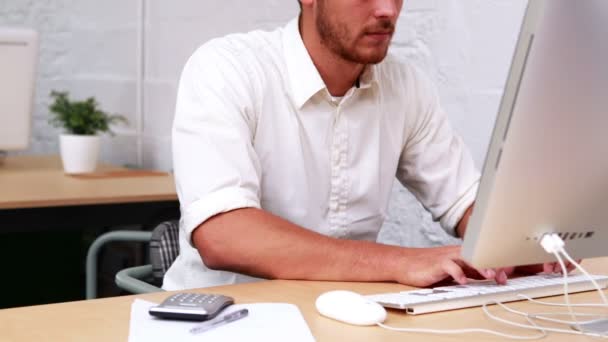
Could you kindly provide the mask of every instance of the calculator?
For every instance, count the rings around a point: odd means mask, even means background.
[[[163,301],[160,305],[152,307],[148,310],[150,315],[161,318],[202,321],[211,319],[228,306],[234,304],[234,299],[225,295],[213,294],[183,293],[178,293],[170,296]]]

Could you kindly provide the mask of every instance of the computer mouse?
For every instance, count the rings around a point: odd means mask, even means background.
[[[363,296],[355,292],[342,290],[336,290],[323,293],[316,299],[316,307],[319,313],[324,316],[343,322],[354,325],[373,325],[382,322],[386,319],[386,310],[379,304],[373,301],[367,299]]]

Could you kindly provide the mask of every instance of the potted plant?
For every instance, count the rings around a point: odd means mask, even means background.
[[[86,173],[95,171],[100,148],[100,138],[99,133],[112,133],[109,125],[120,122],[127,123],[127,119],[119,115],[111,115],[101,110],[96,100],[92,96],[83,101],[71,101],[67,92],[52,91],[50,95],[54,100],[49,107],[51,114],[50,123],[56,127],[61,127],[66,132],[60,135],[60,152],[64,170],[68,174]]]

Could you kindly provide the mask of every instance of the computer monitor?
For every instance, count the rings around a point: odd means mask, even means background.
[[[462,257],[476,267],[483,268],[511,266],[555,261],[554,256],[545,252],[538,243],[545,233],[558,233],[566,243],[565,249],[575,258],[588,258],[608,255],[608,0],[573,1],[569,0],[531,0],[528,5],[485,163],[475,206],[467,230],[462,249]]]
[[[7,151],[23,150],[28,147],[30,138],[33,97],[35,86],[35,71],[37,63],[38,47],[38,37],[35,31],[27,29],[0,28],[0,156]]]

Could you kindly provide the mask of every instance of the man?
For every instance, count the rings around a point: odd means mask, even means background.
[[[385,216],[395,175],[420,201],[445,230],[463,237],[477,189],[479,175],[463,142],[452,130],[440,105],[435,89],[423,74],[398,56],[387,55],[403,0],[301,0],[301,16],[277,31],[233,35],[207,43],[192,56],[185,67],[179,87],[173,135],[174,166],[182,213],[180,225],[180,255],[165,277],[164,288],[170,290],[218,285],[267,278],[351,281],[393,281],[416,286],[427,286],[449,278],[465,284],[468,277],[496,279],[500,284],[506,281],[506,270],[475,270],[460,259],[460,247],[410,248],[383,245],[375,242]]]

